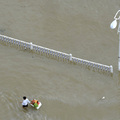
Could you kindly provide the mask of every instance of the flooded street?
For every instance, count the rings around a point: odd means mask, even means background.
[[[118,0],[110,1],[106,0],[102,1],[88,0],[83,0],[80,1],[76,0],[9,0],[0,1],[0,34],[28,42],[32,42],[38,45],[56,50],[67,53],[72,53],[73,56],[95,62],[107,65],[113,65],[114,73],[112,74],[105,72],[101,72],[89,69],[81,65],[77,65],[69,62],[65,62],[61,60],[56,60],[48,57],[33,53],[29,51],[8,45],[0,44],[0,99],[1,106],[0,115],[0,120],[120,120],[120,74],[118,71],[118,42],[119,37],[117,33],[117,29],[113,30],[110,29],[110,24],[113,20],[115,14],[120,8],[120,3]],[[39,110],[35,110],[30,105],[27,109],[23,109],[21,104],[23,95],[26,95],[30,101],[34,98],[41,100],[42,106]]]

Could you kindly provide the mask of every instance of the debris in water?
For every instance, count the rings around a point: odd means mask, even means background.
[[[105,98],[105,96],[103,96],[102,99],[103,101]]]

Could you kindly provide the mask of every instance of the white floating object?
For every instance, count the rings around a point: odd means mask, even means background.
[[[105,98],[105,96],[103,96],[102,99],[103,101]]]
[[[42,105],[43,104],[39,101],[38,100],[39,105],[38,103],[38,107],[34,108],[36,109],[39,109]],[[34,105],[30,103],[31,106],[34,107]],[[34,100],[35,100],[35,99],[34,98]]]
[[[110,25],[110,27],[111,29],[115,29],[117,25],[117,20],[115,19]]]

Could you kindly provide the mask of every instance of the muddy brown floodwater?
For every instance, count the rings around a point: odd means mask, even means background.
[[[23,50],[7,45],[7,46],[0,43],[0,115],[0,120],[120,120],[120,75],[117,69],[118,59],[118,39],[117,30],[111,30],[109,26],[112,21],[115,14],[120,8],[120,1],[118,0],[111,1],[107,0],[102,1],[90,0],[26,0],[5,0],[0,2],[0,34],[8,36],[43,46],[67,53],[72,53],[73,56],[108,65],[113,65],[114,71],[112,75],[105,72],[94,71],[90,69],[70,63],[56,60],[35,54],[31,52]],[[30,106],[26,109],[23,109],[21,105],[22,98],[25,94],[30,100],[35,98],[41,101],[43,105],[40,110],[33,110]],[[101,98],[105,96],[105,100]]]

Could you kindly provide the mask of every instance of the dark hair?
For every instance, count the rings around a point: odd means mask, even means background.
[[[26,98],[26,96],[23,96],[24,101]]]

